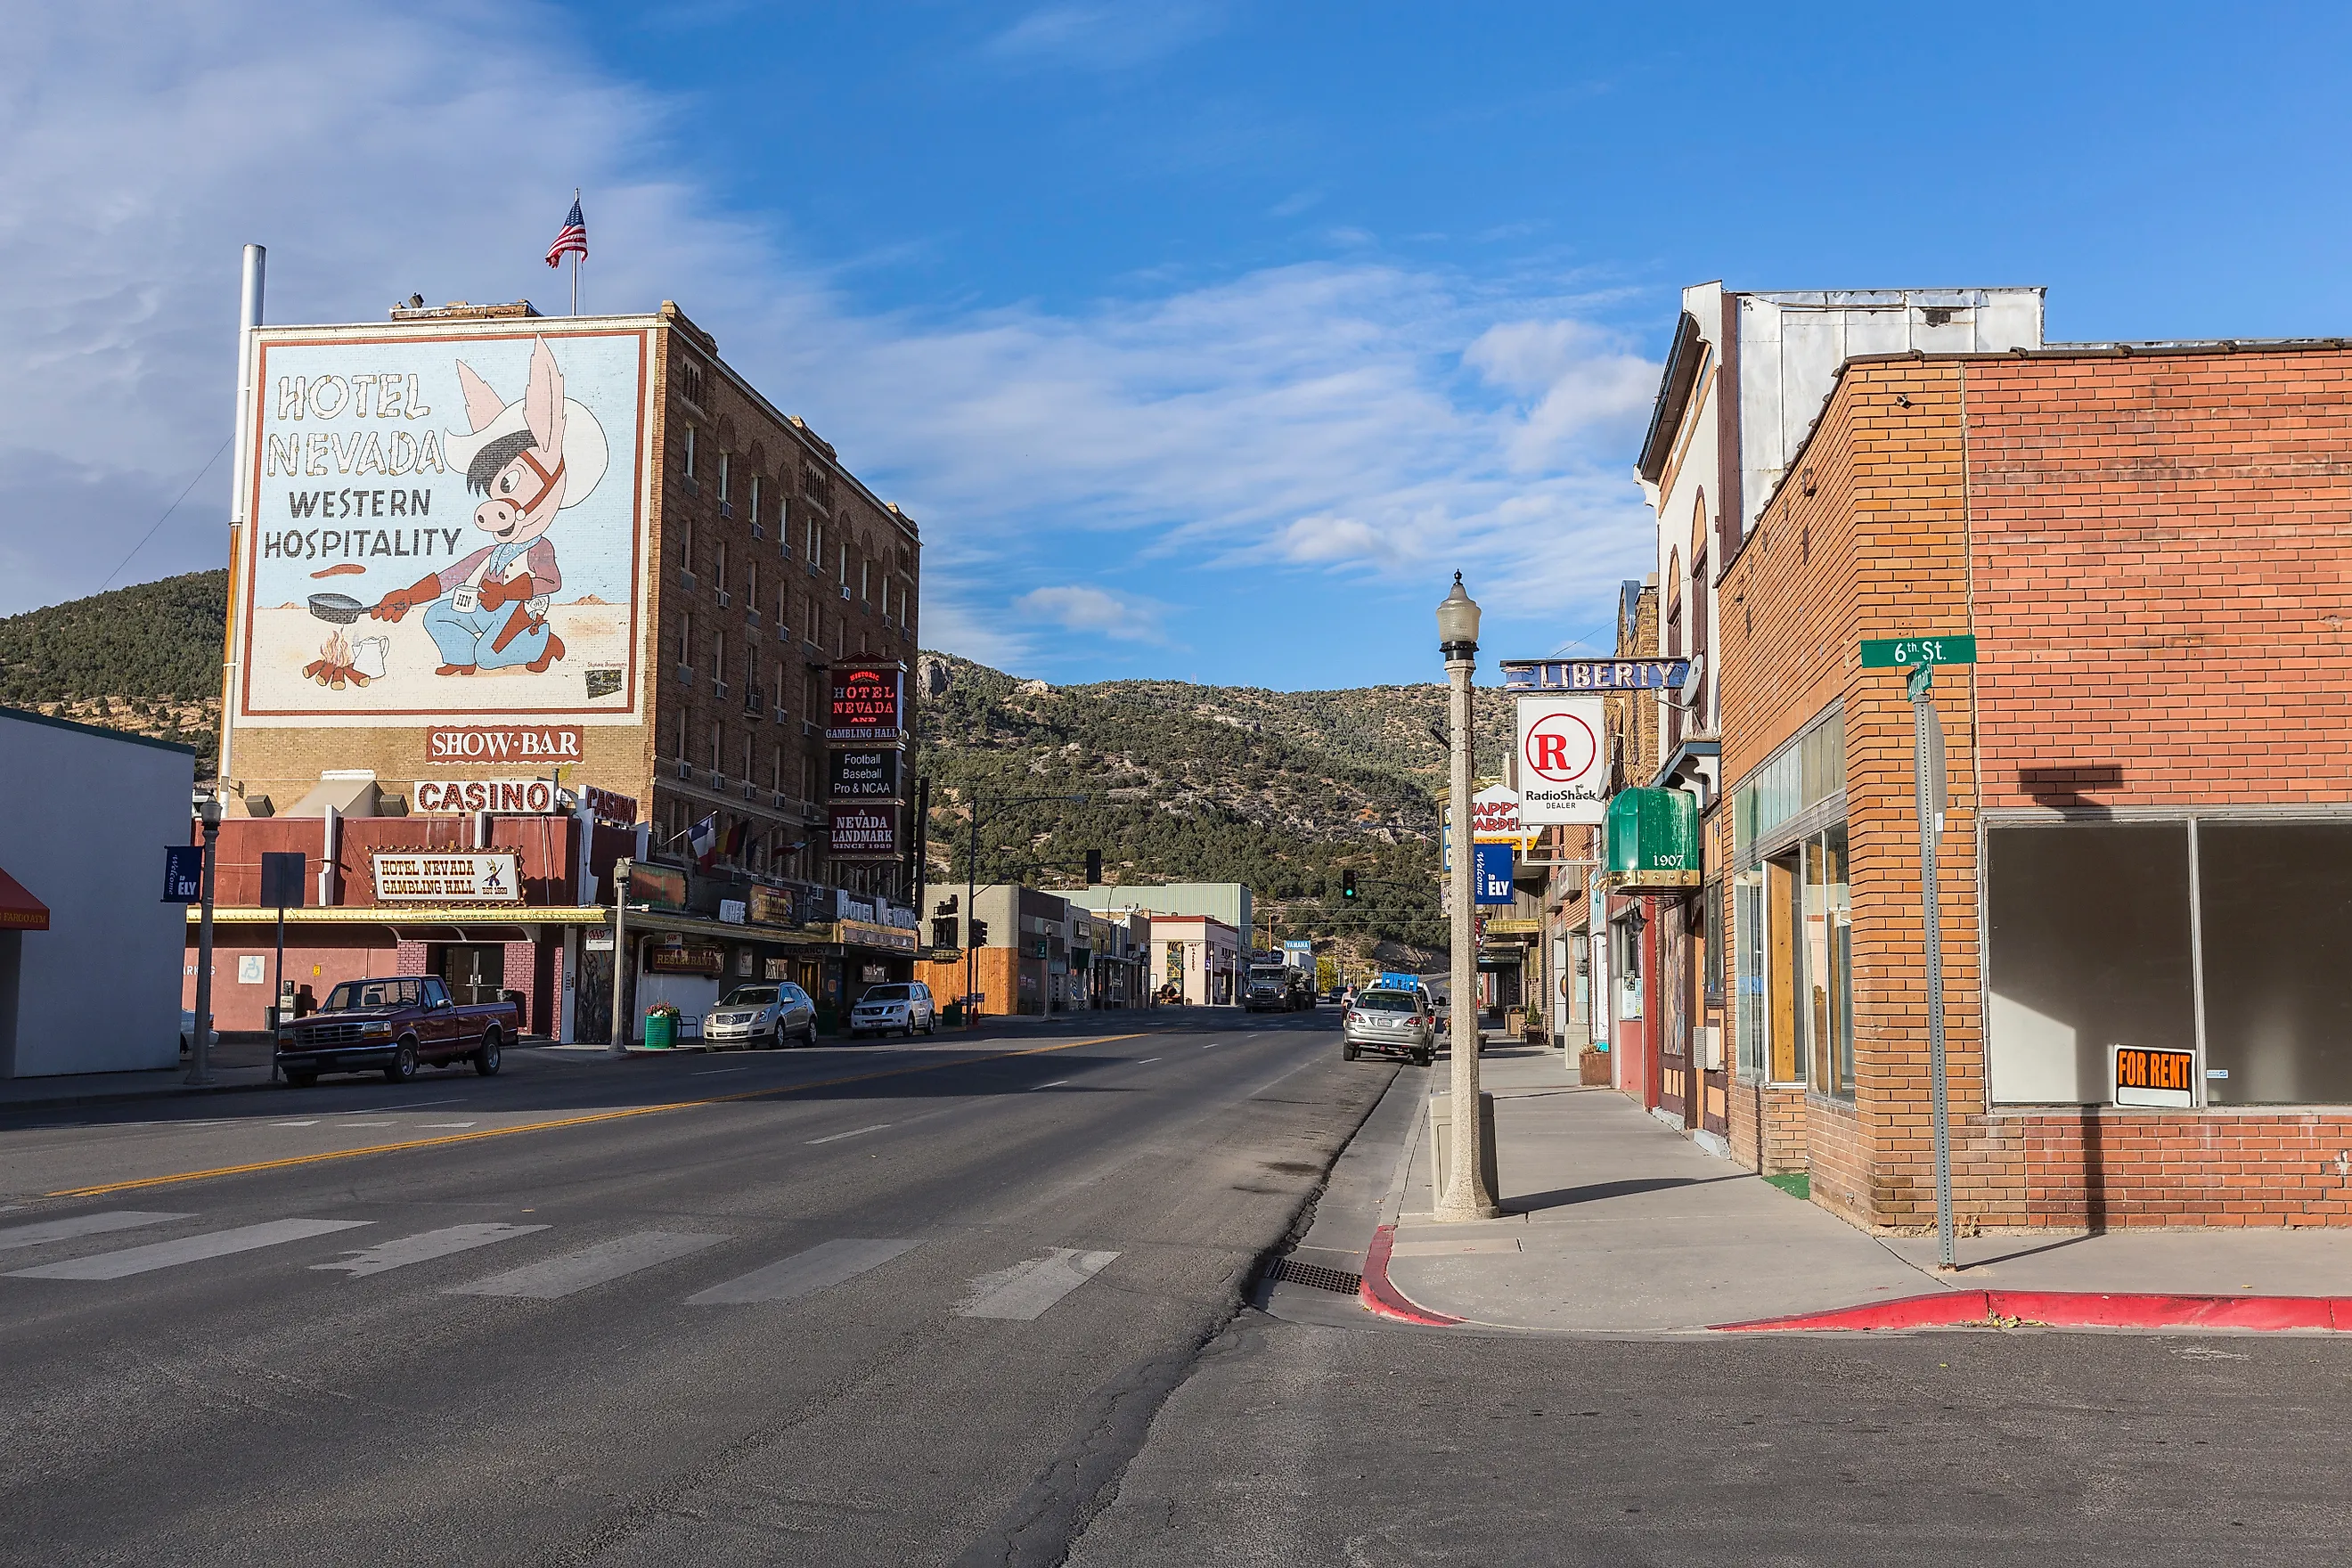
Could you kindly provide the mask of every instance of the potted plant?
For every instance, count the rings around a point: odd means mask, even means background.
[[[644,1047],[648,1049],[670,1049],[675,1043],[679,1010],[672,1002],[661,1001],[647,1008],[645,1015]]]

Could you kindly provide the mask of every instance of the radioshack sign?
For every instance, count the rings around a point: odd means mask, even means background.
[[[422,815],[491,812],[509,814],[549,814],[556,809],[555,788],[547,779],[506,779],[502,780],[421,781],[415,785],[414,810]]]
[[[1601,825],[1605,819],[1606,759],[1604,702],[1601,698],[1520,697],[1516,702],[1517,719],[1519,824],[1530,827],[1561,825]]]

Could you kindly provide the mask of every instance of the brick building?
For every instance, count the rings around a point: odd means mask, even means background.
[[[826,724],[835,685],[856,671],[900,689],[898,728],[911,734],[921,542],[913,521],[875,497],[800,418],[782,413],[719,356],[713,338],[667,302],[651,315],[542,319],[525,305],[396,310],[389,323],[257,329],[249,346],[252,396],[239,464],[220,763],[233,847],[257,855],[272,818],[321,872],[308,912],[317,977],[384,957],[530,995],[534,1030],[564,1031],[604,991],[576,928],[608,922],[614,857],[687,863],[695,824],[710,821],[709,891],[731,878],[738,907],[753,883],[786,895],[763,906],[842,933],[879,930],[875,947],[817,942],[793,977],[834,1005],[876,967],[904,979],[913,911],[900,909],[910,780],[898,756],[872,756],[855,792],[829,776]],[[511,908],[402,909],[387,901],[362,850],[515,851],[529,888]],[[767,950],[736,939],[730,951],[668,959],[711,981],[761,973]],[[835,855],[825,801],[854,792],[867,831],[856,852]],[[698,936],[685,890],[647,931]]]
[[[1743,1163],[1810,1173],[1813,1199],[1864,1226],[1912,1229],[1935,1221],[1911,712],[1900,672],[1859,668],[1862,638],[1973,632],[1978,663],[1938,670],[1933,693],[1948,739],[1949,808],[1939,840],[1957,1218],[1962,1226],[2352,1224],[2352,1056],[2340,966],[2352,946],[2352,742],[2336,721],[2352,681],[2351,536],[2352,343],[2322,342],[2096,344],[1848,357],[1818,417],[1717,572],[1724,810],[1710,820],[1709,869],[1721,879],[1736,1045],[1730,1142]],[[2115,1048],[2178,1052],[2194,1065],[2160,1093],[2118,1090]]]

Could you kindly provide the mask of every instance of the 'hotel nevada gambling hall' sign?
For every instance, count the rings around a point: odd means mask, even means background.
[[[1507,689],[1601,692],[1625,690],[1678,690],[1687,683],[1690,671],[1689,658],[1605,658],[1569,660],[1505,660],[1500,665]]]

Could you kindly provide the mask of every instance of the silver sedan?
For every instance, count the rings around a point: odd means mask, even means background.
[[[1367,1052],[1400,1057],[1423,1067],[1433,1060],[1436,1031],[1436,1012],[1424,993],[1393,989],[1371,989],[1359,994],[1343,1016],[1342,1058],[1353,1061]]]

